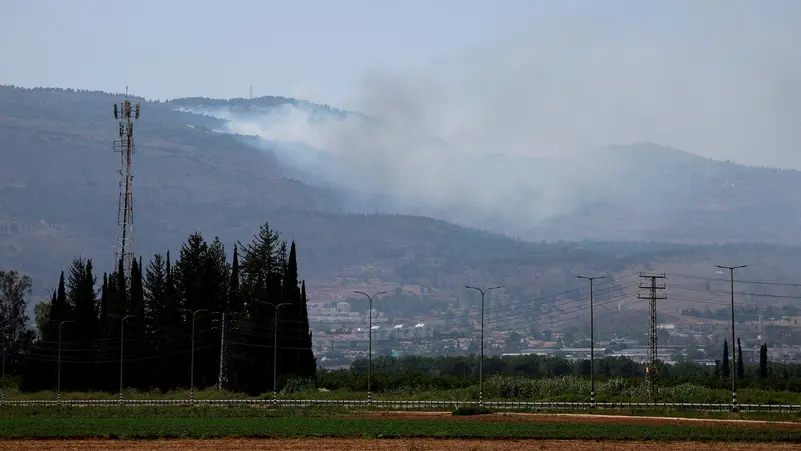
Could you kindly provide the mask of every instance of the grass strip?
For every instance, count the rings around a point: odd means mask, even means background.
[[[705,441],[801,442],[799,431],[762,428],[691,426],[656,426],[621,424],[586,424],[513,422],[497,423],[464,421],[320,418],[131,418],[59,418],[8,418],[0,420],[0,438],[39,438],[43,439],[92,438],[144,439],[167,438],[256,437],[358,437],[381,438],[462,438],[505,439],[572,439],[595,440]]]

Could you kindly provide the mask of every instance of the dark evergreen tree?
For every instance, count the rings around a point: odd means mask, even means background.
[[[737,346],[738,350],[737,359],[737,378],[742,379],[745,377],[744,365],[743,358],[741,343],[739,336],[737,339]]]
[[[66,292],[65,273],[62,270],[57,287],[51,306],[48,321],[48,326],[43,333],[43,340],[52,343],[56,343],[58,339],[58,328],[61,321],[68,320],[71,316],[71,310],[68,304]]]
[[[169,390],[189,386],[191,349],[195,345],[194,381],[196,389],[217,385],[220,367],[220,338],[224,333],[227,343],[225,378],[229,388],[254,394],[271,391],[273,384],[273,352],[278,355],[278,382],[289,377],[315,378],[316,367],[309,324],[305,282],[299,279],[296,243],[289,245],[265,222],[249,245],[235,247],[231,265],[227,262],[225,248],[217,237],[209,245],[198,232],[191,234],[181,249],[174,266],[168,251],[165,259],[156,254],[145,271],[141,258],[131,262],[130,278],[126,278],[122,260],[118,260],[116,271],[103,275],[102,287],[96,292],[92,260],[74,258],[67,276],[61,272],[58,286],[46,308],[36,308],[40,337],[31,351],[33,356],[23,368],[21,389],[30,390],[52,389],[55,382],[55,359],[58,347],[58,325],[65,320],[74,321],[63,330],[62,389],[117,391],[121,339],[125,354],[125,385],[132,388]],[[274,341],[276,306],[286,304],[279,311],[278,340]],[[227,313],[224,329],[216,314]],[[195,314],[195,339],[191,338],[193,310]],[[128,315],[135,315],[126,321],[122,337],[122,319]],[[0,304],[0,319],[9,316]]]
[[[765,380],[768,376],[768,362],[767,347],[766,343],[760,346],[759,377]]]
[[[183,384],[184,378],[181,371],[186,366],[180,366],[183,362],[176,358],[186,349],[184,345],[186,336],[182,332],[181,328],[180,303],[179,296],[176,289],[175,272],[171,262],[171,255],[168,250],[165,266],[164,304],[163,321],[160,331],[164,345],[164,351],[159,354],[159,366],[162,377],[160,381],[160,388],[164,391],[172,389]]]
[[[300,367],[297,373],[303,377],[316,379],[317,363],[313,351],[312,332],[309,326],[308,305],[308,299],[306,291],[305,281],[301,281],[301,290],[302,310],[301,315],[302,327],[301,336],[303,339],[299,346],[302,348],[301,353]]]
[[[238,246],[234,246],[229,284],[228,308],[225,310],[228,312],[244,313],[244,307],[240,290],[240,273],[239,269]]]
[[[722,367],[721,369],[723,378],[727,378],[730,377],[730,373],[729,354],[728,344],[726,340],[724,340],[723,348]]]
[[[168,351],[166,336],[163,332],[168,328],[165,321],[166,303],[166,273],[165,262],[160,254],[156,254],[149,264],[145,275],[144,286],[145,308],[145,339],[150,355],[158,356],[165,355]],[[167,376],[162,367],[162,361],[151,362],[150,378],[147,385],[151,388],[161,387],[160,380]]]
[[[101,328],[101,336],[105,337],[105,325],[107,324],[107,320],[109,309],[109,297],[108,274],[104,272],[103,277],[103,281],[101,289],[100,299],[99,318],[99,324]]]
[[[229,379],[232,387],[253,394],[258,394],[272,390],[272,354],[274,330],[274,313],[272,305],[280,303],[282,296],[281,284],[283,277],[279,252],[281,244],[279,234],[270,228],[269,223],[265,223],[254,237],[253,241],[242,249],[240,290],[245,303],[246,315],[237,319],[233,326],[237,329],[230,341],[247,344],[229,347],[231,375]]]
[[[77,390],[86,390],[91,389],[96,369],[92,362],[96,360],[97,354],[96,344],[100,336],[100,326],[98,316],[96,295],[94,285],[96,281],[92,271],[92,262],[79,257],[74,259],[69,269],[69,275],[67,283],[67,300],[73,311],[71,319],[75,322],[69,328],[69,333],[64,329],[62,349],[69,350],[71,363],[62,364],[62,388]]]
[[[141,266],[135,258],[132,262],[129,284],[129,304],[128,315],[134,315],[126,321],[124,336],[126,359],[131,361],[126,364],[126,386],[136,388],[147,388],[146,369],[150,363],[141,359],[147,355],[147,349],[145,345],[145,302]]]

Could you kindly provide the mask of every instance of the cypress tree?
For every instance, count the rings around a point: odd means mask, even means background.
[[[243,312],[243,308],[242,299],[240,291],[240,280],[238,250],[238,246],[235,245],[234,248],[231,267],[231,271],[229,283],[229,289],[228,304],[226,310],[228,312],[234,312],[239,313]]]
[[[99,314],[99,323],[101,327],[101,336],[104,336],[105,330],[105,326],[107,322],[107,318],[109,306],[108,285],[108,277],[107,273],[103,273],[103,281],[101,289],[100,305]]]
[[[124,337],[126,353],[132,361],[127,364],[126,386],[137,388],[144,388],[146,384],[143,369],[150,362],[138,360],[145,353],[144,342],[144,326],[145,316],[144,293],[141,268],[138,260],[133,259],[129,284],[130,290],[130,295],[128,315],[136,315],[128,319],[125,329],[125,337]]]
[[[767,343],[760,345],[760,355],[759,372],[760,378],[765,379],[768,377],[768,364],[767,347]]]
[[[68,301],[74,310],[72,318],[75,322],[69,335],[70,347],[74,347],[71,354],[72,359],[80,362],[71,365],[70,377],[63,379],[63,386],[85,391],[93,387],[93,378],[96,368],[92,362],[97,359],[95,346],[100,335],[100,326],[98,316],[96,294],[94,290],[95,278],[92,272],[92,262],[79,257],[73,260],[69,270],[68,287]],[[65,329],[64,337],[68,336]]]
[[[186,379],[180,376],[181,366],[181,360],[174,357],[186,349],[183,345],[185,337],[181,329],[180,309],[179,299],[175,284],[175,271],[171,263],[171,255],[168,250],[165,267],[164,305],[163,320],[163,327],[160,332],[164,341],[164,350],[159,354],[161,378],[160,383],[160,388],[165,391],[175,388],[179,381]]]
[[[742,350],[740,338],[738,336],[737,341],[738,352],[737,359],[737,378],[743,379],[745,375],[744,372],[744,364],[742,355]]]
[[[164,260],[160,254],[156,254],[150,262],[145,274],[144,285],[145,309],[145,340],[150,356],[161,356],[167,352],[165,336],[166,324],[164,320],[166,307],[165,303],[166,273]],[[151,371],[147,386],[151,388],[160,387],[160,380],[166,375],[160,361],[153,362],[155,369]]]
[[[722,377],[726,378],[730,377],[729,352],[728,354],[728,344],[726,340],[724,340],[723,348],[722,367]]]
[[[301,319],[303,323],[303,327],[301,336],[303,340],[301,344],[302,349],[301,366],[300,374],[304,377],[312,378],[316,380],[316,368],[317,370],[316,360],[312,348],[312,333],[309,326],[308,311],[308,298],[306,292],[305,280],[301,282],[301,296],[302,308]]]

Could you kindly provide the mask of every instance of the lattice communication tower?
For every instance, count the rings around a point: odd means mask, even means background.
[[[645,299],[649,300],[649,316],[648,339],[648,349],[646,373],[646,378],[651,396],[654,394],[656,382],[657,372],[656,361],[658,357],[657,348],[657,324],[656,301],[666,299],[666,295],[657,295],[657,290],[663,290],[666,288],[665,284],[658,284],[656,279],[666,279],[666,274],[652,274],[640,273],[640,277],[650,280],[650,284],[640,284],[639,289],[648,289],[648,294],[645,296],[638,294],[638,299]]]
[[[121,158],[117,220],[117,243],[115,257],[115,269],[122,259],[123,270],[126,280],[130,280],[130,271],[135,258],[134,245],[134,229],[132,183],[133,179],[132,168],[132,156],[135,150],[134,137],[134,121],[140,118],[140,107],[138,103],[134,105],[128,100],[126,87],[126,98],[121,104],[114,104],[114,116],[119,122],[119,140],[114,140],[114,152],[119,153]]]

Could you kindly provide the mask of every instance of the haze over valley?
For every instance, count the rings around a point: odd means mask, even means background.
[[[287,20],[264,30],[259,43],[240,33],[263,26],[249,18],[213,36],[192,34],[194,48],[174,58],[153,39],[173,32],[155,26],[149,51],[126,41],[115,52],[128,53],[143,72],[121,78],[113,63],[101,71],[82,72],[82,64],[65,64],[61,42],[40,48],[41,57],[64,69],[59,77],[0,42],[0,55],[16,63],[0,77],[0,246],[0,268],[14,268],[33,276],[36,301],[46,298],[73,256],[90,257],[103,272],[114,265],[119,156],[111,152],[119,130],[111,112],[128,83],[132,101],[141,104],[133,166],[136,254],[147,260],[155,253],[176,252],[194,230],[222,240],[229,256],[236,242],[247,242],[265,221],[297,244],[299,272],[308,285],[310,302],[323,305],[353,298],[354,289],[384,289],[397,295],[397,321],[436,320],[442,312],[475,308],[479,298],[463,292],[465,283],[504,285],[495,302],[525,319],[587,296],[585,291],[550,299],[546,306],[524,307],[530,300],[577,289],[576,274],[595,273],[610,277],[606,300],[629,296],[609,310],[639,309],[630,276],[644,270],[705,277],[699,286],[676,287],[660,313],[673,316],[694,306],[690,292],[697,289],[714,302],[727,300],[715,264],[747,262],[746,280],[782,283],[801,280],[801,204],[794,198],[801,189],[801,133],[796,123],[801,111],[801,53],[797,52],[800,11],[797,3],[679,2],[646,6],[610,1],[607,7],[534,7],[528,2],[511,2],[502,19],[473,4],[463,6],[466,19],[444,33],[451,10],[434,5],[419,34],[401,45],[387,34],[373,43],[333,33],[324,53],[319,47],[338,12],[299,15],[309,21],[301,32]],[[754,304],[783,306],[796,296],[791,285],[755,285],[743,288]],[[102,41],[80,42],[74,51],[95,62],[106,49]],[[384,12],[365,7],[364,13],[389,27],[399,26]],[[4,22],[0,26],[23,38],[29,31]],[[300,52],[272,47],[295,39]],[[618,312],[614,324],[626,325],[626,315]]]

